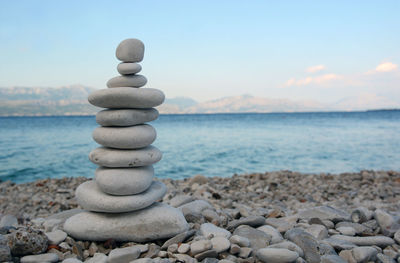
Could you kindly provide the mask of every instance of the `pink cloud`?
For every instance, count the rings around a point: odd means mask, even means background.
[[[318,65],[312,66],[307,68],[306,71],[308,73],[315,73],[326,69],[326,67],[325,66],[321,64],[322,65]]]

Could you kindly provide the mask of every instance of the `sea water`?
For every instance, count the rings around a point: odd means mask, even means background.
[[[259,114],[204,114],[182,115],[161,115],[158,120],[151,123],[157,130],[157,139],[154,144],[163,152],[163,159],[155,167],[156,177],[180,179],[198,174],[226,177],[236,174],[282,170],[289,170],[307,173],[331,173],[356,172],[364,169],[383,170],[400,170],[400,111],[372,111],[366,112],[283,113]],[[91,133],[97,126],[94,115],[83,117],[0,117],[0,181],[10,180],[18,183],[47,178],[74,177],[78,176],[93,177],[96,166],[88,160],[89,151],[99,146],[91,139]]]

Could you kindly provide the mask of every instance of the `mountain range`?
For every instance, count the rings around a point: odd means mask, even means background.
[[[345,98],[337,102],[330,104],[326,104],[310,100],[300,100],[278,99],[256,97],[249,95],[243,95],[239,96],[230,96],[204,102],[198,102],[191,98],[185,97],[167,98],[163,104],[156,108],[163,114],[185,114],[208,113],[232,113],[255,112],[263,113],[268,112],[298,112],[321,111],[342,111],[395,108],[398,104],[385,98],[376,96]],[[50,87],[22,87],[0,88],[0,116],[48,116],[71,115],[94,115],[99,109],[91,105],[87,101],[88,94],[97,89],[80,85],[73,85],[54,88]]]

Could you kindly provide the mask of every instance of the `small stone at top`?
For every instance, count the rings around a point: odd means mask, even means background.
[[[133,39],[126,39],[121,42],[118,46],[116,50],[116,56],[120,61],[127,62],[139,62],[143,60],[144,54],[144,44],[140,40],[131,38]]]

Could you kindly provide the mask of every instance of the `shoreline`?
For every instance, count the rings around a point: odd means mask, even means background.
[[[144,243],[105,241],[92,242],[76,240],[63,232],[63,223],[68,217],[81,211],[74,197],[75,188],[81,183],[91,179],[82,177],[55,179],[43,179],[28,183],[16,184],[9,181],[0,183],[0,223],[5,218],[9,225],[6,229],[0,226],[0,238],[16,239],[19,235],[26,236],[33,235],[46,241],[41,245],[39,253],[25,250],[33,245],[29,242],[17,248],[10,240],[8,244],[16,262],[25,255],[38,254],[32,257],[52,257],[56,263],[69,258],[76,260],[64,262],[102,262],[111,256],[111,251],[121,248],[137,249],[136,256],[142,258],[136,263],[212,262],[235,263],[276,262],[268,260],[274,257],[291,256],[295,262],[360,262],[359,253],[368,250],[367,257],[370,262],[393,262],[389,260],[400,260],[400,171],[362,171],[358,173],[326,174],[306,174],[288,171],[246,174],[229,177],[206,177],[199,175],[180,180],[166,179],[159,180],[167,185],[168,191],[162,201],[181,210],[189,224],[188,236],[177,241],[177,236],[169,240],[156,240]],[[47,240],[61,234],[65,235],[53,245],[48,245]],[[199,252],[194,249],[200,243],[209,247]],[[357,210],[366,218],[352,217]],[[204,202],[206,206],[202,208],[195,202]],[[217,233],[225,233],[223,237]]]

